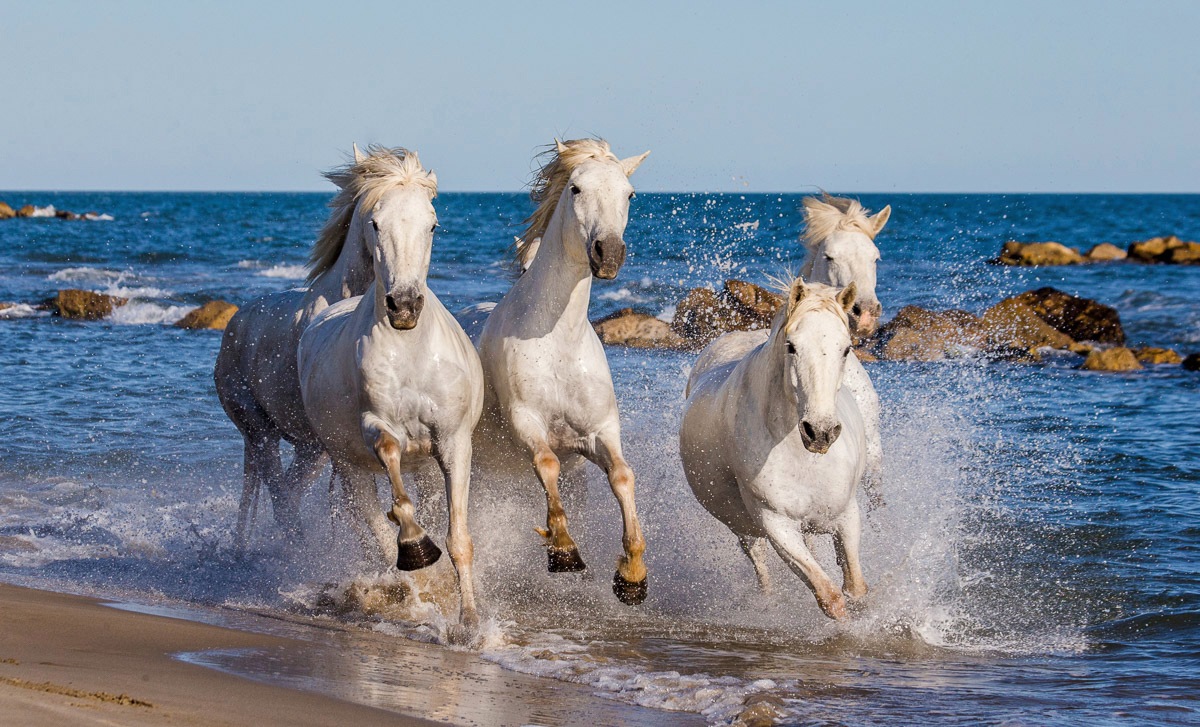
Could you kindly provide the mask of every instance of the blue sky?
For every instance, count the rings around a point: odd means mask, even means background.
[[[351,141],[410,146],[438,173],[443,190],[518,190],[528,180],[533,152],[556,136],[604,135],[622,156],[653,150],[633,181],[643,190],[756,191],[1067,191],[1200,192],[1200,2],[749,2],[437,3],[75,2],[0,2],[0,61],[6,80],[0,103],[0,189],[328,190],[318,172],[343,160]]]

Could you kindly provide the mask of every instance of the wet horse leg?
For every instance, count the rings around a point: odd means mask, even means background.
[[[772,589],[771,578],[766,564],[767,542],[766,538],[742,535],[738,535],[739,544],[742,550],[752,563],[754,568],[760,592],[769,593]]]
[[[460,623],[473,632],[478,626],[479,618],[475,602],[473,575],[473,543],[468,526],[468,507],[471,467],[472,441],[472,429],[468,427],[439,444],[436,453],[436,458],[445,478],[447,497],[448,519],[446,546],[458,576],[460,599]]]
[[[512,428],[518,440],[522,442],[532,455],[534,470],[545,492],[547,507],[546,527],[534,529],[546,540],[549,572],[555,573],[584,571],[586,567],[576,544],[569,534],[566,515],[561,500],[558,484],[562,465],[549,444],[548,436],[537,415],[521,409],[515,409],[512,413]]]
[[[830,618],[841,620],[847,617],[845,599],[822,568],[805,544],[803,534],[798,524],[786,516],[770,511],[765,511],[760,514],[762,524],[772,545],[791,569],[801,577],[814,594],[821,610]]]
[[[623,520],[623,554],[619,560],[613,586],[614,594],[624,603],[636,606],[645,600],[647,593],[647,572],[643,558],[645,543],[637,514],[635,500],[635,481],[633,472],[622,455],[619,432],[605,431],[597,435],[597,450],[592,459],[606,472],[611,489],[619,504]]]
[[[440,558],[441,550],[432,542],[425,530],[415,521],[415,509],[405,490],[400,467],[400,456],[403,449],[397,439],[387,432],[379,431],[374,438],[374,452],[386,471],[391,484],[393,504],[387,515],[401,529],[397,538],[397,553],[396,568],[406,571],[418,570],[433,564]]]
[[[861,531],[860,512],[856,502],[851,502],[849,507],[833,535],[835,549],[837,560],[843,571],[843,590],[851,599],[862,599],[867,593],[868,589],[862,573],[859,557],[859,544]]]

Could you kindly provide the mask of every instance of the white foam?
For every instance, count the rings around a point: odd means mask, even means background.
[[[45,207],[35,207],[33,211],[28,217],[36,217],[40,218],[45,217],[54,217],[56,214],[56,209],[52,204]]]
[[[116,307],[105,319],[111,322],[126,325],[165,324],[174,324],[198,306],[176,305],[165,305],[156,303],[132,301],[124,305]]]
[[[51,315],[50,311],[40,310],[28,304],[16,304],[6,308],[0,309],[0,319],[14,319],[42,317]]]
[[[280,263],[258,273],[259,276],[271,278],[294,279],[304,279],[307,275],[307,268],[305,265]]]
[[[616,301],[634,303],[641,303],[650,302],[649,298],[638,294],[628,288],[623,287],[615,290],[605,291],[597,296],[600,300]]]
[[[128,274],[126,272],[83,266],[62,269],[48,276],[47,280],[59,282],[89,282],[110,283],[119,279]]]
[[[247,259],[239,261],[238,260],[237,267],[243,269],[259,269],[267,266],[263,261],[255,259]]]
[[[172,291],[143,283],[155,281],[152,277],[138,275],[132,271],[121,271],[85,266],[62,269],[46,277],[50,281],[71,283],[89,286],[94,292],[131,299],[149,299],[166,298],[173,295]]]

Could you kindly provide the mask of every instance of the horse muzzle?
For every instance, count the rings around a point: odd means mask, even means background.
[[[882,305],[877,302],[866,305],[856,302],[849,313],[851,329],[859,338],[867,338],[874,334],[878,328],[882,313]]]
[[[597,239],[591,246],[589,254],[589,262],[592,274],[598,278],[606,280],[614,279],[623,264],[626,254],[626,246],[623,240],[619,238]]]
[[[806,449],[816,454],[825,454],[840,435],[842,428],[840,424],[826,425],[814,425],[805,419],[800,426],[801,439]]]
[[[410,330],[416,327],[419,318],[424,305],[424,295],[414,290],[408,290],[397,293],[389,294],[385,297],[387,316],[390,325],[397,330]]]

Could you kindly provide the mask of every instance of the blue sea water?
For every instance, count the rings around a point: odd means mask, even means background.
[[[549,577],[533,529],[543,515],[537,491],[518,499],[476,483],[472,511],[482,604],[496,631],[483,656],[511,669],[576,681],[631,704],[699,713],[713,723],[733,721],[748,699],[769,698],[787,722],[809,724],[1200,724],[1200,375],[1167,365],[1127,374],[1083,373],[1071,355],[1033,366],[963,359],[936,363],[879,362],[867,365],[885,404],[886,506],[867,514],[862,559],[872,592],[866,610],[846,627],[828,623],[792,574],[775,562],[776,593],[761,596],[734,539],[690,499],[675,440],[691,353],[610,349],[628,456],[636,472],[651,575],[651,598],[633,611],[613,601],[606,574],[618,551],[619,516],[603,481],[593,472],[570,513],[596,578]],[[0,318],[0,580],[123,598],[382,624],[377,639],[437,638],[437,627],[416,616],[330,615],[328,584],[354,580],[360,559],[344,524],[330,519],[327,488],[319,484],[304,501],[308,544],[287,548],[261,512],[251,557],[238,562],[229,554],[241,480],[241,440],[216,401],[211,375],[221,334],[168,326],[198,303],[217,297],[237,303],[302,283],[308,247],[326,215],[327,194],[4,193],[1,200],[112,214],[113,221],[13,220],[0,222],[0,302],[34,302],[73,286],[132,298],[104,322],[71,322],[15,308]],[[1013,293],[1049,285],[1117,307],[1131,342],[1200,352],[1200,267],[1123,264],[1017,270],[987,265],[1005,240],[1055,240],[1078,247],[1171,234],[1200,239],[1200,195],[901,195],[861,195],[872,210],[891,203],[894,215],[880,238],[879,296],[888,317],[905,304],[979,311]],[[799,267],[800,195],[638,194],[626,233],[630,256],[616,281],[594,285],[592,317],[631,305],[666,317],[689,288],[737,277],[757,282]],[[436,201],[441,227],[435,240],[430,285],[451,309],[498,298],[507,290],[509,245],[530,205],[522,194],[441,194]]]

